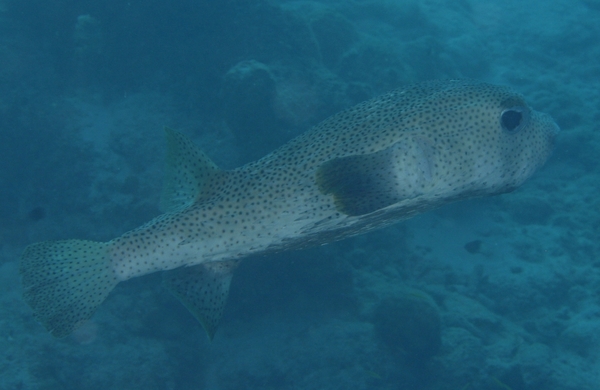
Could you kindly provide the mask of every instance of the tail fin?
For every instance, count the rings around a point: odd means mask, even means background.
[[[50,333],[56,337],[65,337],[91,317],[97,308],[105,299],[118,282],[110,264],[107,243],[77,240],[61,241],[36,243],[27,247],[21,258],[20,271],[24,288],[24,299],[33,310],[36,319],[42,323]]]

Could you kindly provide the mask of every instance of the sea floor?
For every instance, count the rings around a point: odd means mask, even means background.
[[[220,80],[217,87],[184,73],[179,91],[195,90],[183,99],[161,83],[115,88],[110,98],[84,80],[56,95],[44,92],[49,82],[27,70],[44,65],[34,39],[19,41],[24,30],[7,23],[0,30],[0,87],[6,92],[0,102],[0,156],[0,352],[0,389],[237,389],[594,390],[600,382],[600,201],[598,197],[600,138],[600,73],[596,64],[600,54],[600,2],[592,0],[520,1],[273,1],[256,13],[258,22],[265,9],[290,25],[307,27],[306,34],[295,27],[280,33],[281,40],[305,44],[299,54],[312,57],[310,61],[279,60],[239,49],[230,58],[206,49],[209,65],[197,59],[199,67]],[[148,275],[119,285],[90,321],[73,335],[57,341],[37,322],[23,300],[17,261],[26,245],[43,240],[74,238],[106,241],[157,216],[163,172],[163,125],[188,133],[221,167],[232,168],[260,155],[340,109],[387,90],[428,78],[475,78],[516,88],[536,110],[551,114],[562,128],[553,157],[534,177],[513,193],[456,203],[376,232],[323,247],[245,260],[235,274],[226,313],[212,342],[195,320],[161,285],[159,275]],[[236,90],[260,85],[275,98],[266,106],[237,99]],[[266,119],[251,124],[266,130],[250,138],[239,131],[248,109],[259,107]],[[9,0],[0,3],[0,19],[11,17]],[[215,111],[199,109],[213,99],[219,102]],[[96,41],[92,20],[87,43]],[[80,12],[101,12],[88,3]],[[267,49],[286,51],[270,41]],[[145,41],[133,34],[126,39]]]

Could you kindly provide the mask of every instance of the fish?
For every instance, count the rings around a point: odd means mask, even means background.
[[[167,151],[164,189],[161,198],[162,215],[106,243],[75,239],[34,243],[24,250],[19,264],[24,300],[31,308],[34,316],[54,337],[65,337],[87,321],[118,283],[154,272],[162,272],[164,285],[198,320],[212,340],[224,310],[233,274],[240,261],[251,255],[261,255],[322,245],[389,225],[448,203],[470,198],[507,193],[517,188],[547,161],[560,128],[549,115],[532,110],[522,96],[509,88],[472,80],[442,80],[407,86],[367,101],[334,115],[260,159],[232,170],[222,170],[187,137],[166,127]]]

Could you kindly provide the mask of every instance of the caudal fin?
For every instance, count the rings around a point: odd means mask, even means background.
[[[28,246],[23,253],[20,264],[20,271],[24,288],[24,299],[33,310],[35,318],[42,323],[50,333],[56,337],[65,337],[91,317],[97,308],[105,299],[118,282],[110,264],[107,243],[78,240],[64,240],[66,241],[42,242]]]

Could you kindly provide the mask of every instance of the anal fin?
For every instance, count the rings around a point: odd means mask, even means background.
[[[223,314],[228,295],[233,272],[238,264],[239,260],[207,263],[190,267],[184,267],[163,273],[163,283],[169,290],[194,316],[203,326],[208,336],[212,340],[220,320]]]

